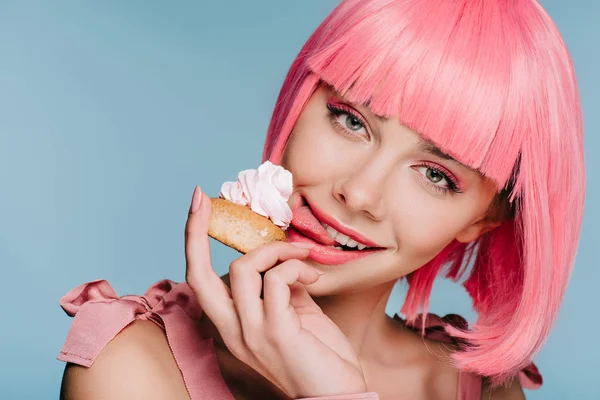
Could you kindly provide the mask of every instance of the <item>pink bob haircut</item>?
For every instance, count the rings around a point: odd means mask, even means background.
[[[431,261],[406,277],[409,287],[402,313],[411,321],[415,321],[420,309],[426,313],[434,279],[440,274],[462,283],[472,299],[478,318],[470,329],[458,329],[448,325],[445,329],[464,343],[451,359],[456,367],[490,377],[492,386],[504,384],[529,363],[544,343],[557,317],[574,262],[581,228],[585,191],[582,115],[573,65],[565,45],[556,27],[541,5],[534,0],[347,0],[338,5],[310,37],[291,66],[276,103],[264,146],[263,159],[279,163],[287,140],[302,110],[320,83],[330,85],[353,102],[366,105],[377,115],[397,118],[403,124],[428,139],[458,160],[476,169],[497,184],[514,211],[500,226],[468,244],[453,242]]]

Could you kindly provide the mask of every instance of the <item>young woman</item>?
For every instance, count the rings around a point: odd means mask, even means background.
[[[105,280],[84,284],[65,295],[60,305],[75,318],[60,359],[69,363],[62,384],[63,399],[255,399],[323,397],[339,399],[523,399],[522,387],[538,388],[542,379],[531,361],[544,342],[556,318],[575,257],[583,211],[584,171],[580,104],[571,60],[556,28],[541,6],[533,0],[348,0],[341,3],[314,32],[293,63],[277,101],[262,157],[291,171],[295,187],[288,204],[295,211],[308,208],[341,244],[349,240],[370,247],[362,250],[346,246],[331,257],[322,256],[332,239],[307,235],[300,229],[285,242],[260,247],[232,262],[229,275],[219,278],[212,270],[207,229],[211,202],[196,187],[186,228],[187,284],[159,281],[143,296],[118,297]],[[456,314],[442,318],[426,314],[433,279],[440,274],[463,282],[479,318],[471,327]],[[402,312],[407,319],[387,317],[384,307],[397,280],[406,279],[410,287]]]

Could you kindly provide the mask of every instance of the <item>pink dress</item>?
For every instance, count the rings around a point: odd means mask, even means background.
[[[57,359],[89,368],[102,350],[122,329],[135,320],[151,320],[165,331],[168,342],[181,373],[191,400],[209,399],[214,400],[235,400],[221,375],[212,338],[207,333],[200,330],[195,322],[202,316],[202,311],[187,283],[180,284],[167,280],[160,281],[151,286],[144,296],[127,296],[119,297],[107,281],[97,280],[76,287],[61,298],[60,304],[67,314],[75,317],[63,348]],[[470,400],[481,399],[482,382],[480,377],[471,373],[459,372],[457,400]],[[459,316],[450,315],[443,318],[430,314],[427,318],[427,326],[426,337],[446,342],[455,342],[455,339],[446,334],[441,328],[440,320],[465,326],[467,322]],[[522,386],[528,389],[538,389],[542,383],[542,378],[533,363],[527,368],[521,371],[518,377]],[[378,393],[370,392],[361,394],[313,398],[322,400],[327,399],[349,400],[360,399],[378,400]],[[397,320],[405,322],[396,315]],[[417,330],[413,326],[405,326]]]

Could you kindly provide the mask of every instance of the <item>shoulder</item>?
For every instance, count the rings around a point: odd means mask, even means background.
[[[430,366],[429,373],[427,377],[430,398],[435,399],[443,399],[450,398],[454,399],[453,395],[449,397],[449,393],[453,394],[465,389],[463,385],[469,384],[458,379],[460,374],[459,370],[452,366],[452,354],[459,349],[451,344],[424,339],[424,342],[428,348],[428,353],[434,357],[429,358]],[[526,400],[525,396],[519,380],[516,376],[507,385],[498,387],[491,389],[489,379],[485,377],[478,377],[481,383],[480,390],[482,399],[491,400]],[[477,379],[476,375],[472,379]]]
[[[430,371],[427,377],[430,398],[435,399],[455,398],[451,396],[447,397],[449,393],[456,393],[466,389],[471,390],[469,380],[461,382],[458,378],[461,373],[457,368],[450,366],[452,354],[458,350],[453,346],[429,343],[430,348],[435,350],[431,353],[436,355],[435,360],[431,360]],[[477,393],[481,392],[481,398],[488,400],[526,400],[523,389],[518,378],[513,378],[507,385],[491,388],[489,378],[473,375],[473,379],[477,379],[482,383],[477,385]]]
[[[393,316],[399,330],[405,330],[412,331],[425,346],[421,346],[423,358],[428,366],[425,378],[430,398],[440,399],[451,398],[455,390],[463,390],[457,386],[466,382],[458,382],[459,371],[452,366],[452,354],[459,350],[460,341],[446,333],[442,325],[447,324],[463,329],[468,327],[467,321],[458,315],[450,314],[442,318],[434,314],[428,314],[425,318],[425,334],[422,338],[418,328],[422,321],[422,314],[413,325],[407,323],[397,315]],[[538,389],[542,384],[542,377],[534,363],[520,371],[507,385],[498,387],[492,389],[487,378],[483,377],[479,378],[481,383],[479,384],[482,398],[493,400],[518,400],[525,399],[523,387],[533,390]]]
[[[117,400],[134,398],[155,399],[169,398],[174,399],[189,399],[181,374],[173,356],[163,330],[151,321],[137,320],[121,331],[102,351],[90,368],[69,363],[65,370],[61,390],[61,400],[75,400],[84,399],[89,400],[109,398]]]
[[[450,346],[439,346],[433,345],[437,354],[436,360],[432,360],[427,378],[428,394],[428,398],[437,399],[454,399],[454,393],[467,389],[463,386],[471,384],[458,379],[460,372],[455,368],[450,366],[450,361],[452,354],[456,349]],[[509,384],[491,389],[489,381],[486,377],[479,377],[481,385],[477,384],[477,393],[481,393],[481,398],[488,400],[526,400],[525,396],[519,380],[516,376]],[[472,379],[478,379],[475,375]]]
[[[391,398],[437,399],[454,400],[458,389],[458,370],[452,366],[451,353],[455,350],[455,346],[451,343],[442,342],[424,337],[418,332],[405,325],[403,321],[393,320],[390,335],[385,335],[385,339],[381,341],[381,346],[376,358],[374,371],[370,371],[372,375],[378,376],[377,382],[380,384],[377,390],[387,394]]]

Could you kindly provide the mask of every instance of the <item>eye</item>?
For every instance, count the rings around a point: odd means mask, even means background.
[[[445,179],[443,175],[438,171],[435,170],[431,168],[427,168],[426,171],[425,175],[431,182],[436,183],[437,183]]]
[[[349,107],[342,104],[327,103],[327,108],[329,111],[328,116],[335,128],[343,134],[353,136],[360,135],[368,138],[369,134],[367,130],[367,125],[364,119],[355,111]]]
[[[349,114],[348,114],[345,119],[345,124],[347,128],[353,131],[357,131],[363,128],[363,124],[355,117]]]
[[[445,194],[449,192],[457,193],[461,193],[460,187],[458,181],[451,172],[440,166],[436,166],[427,164],[423,164],[412,167],[422,175],[426,183],[435,189],[440,191]]]

